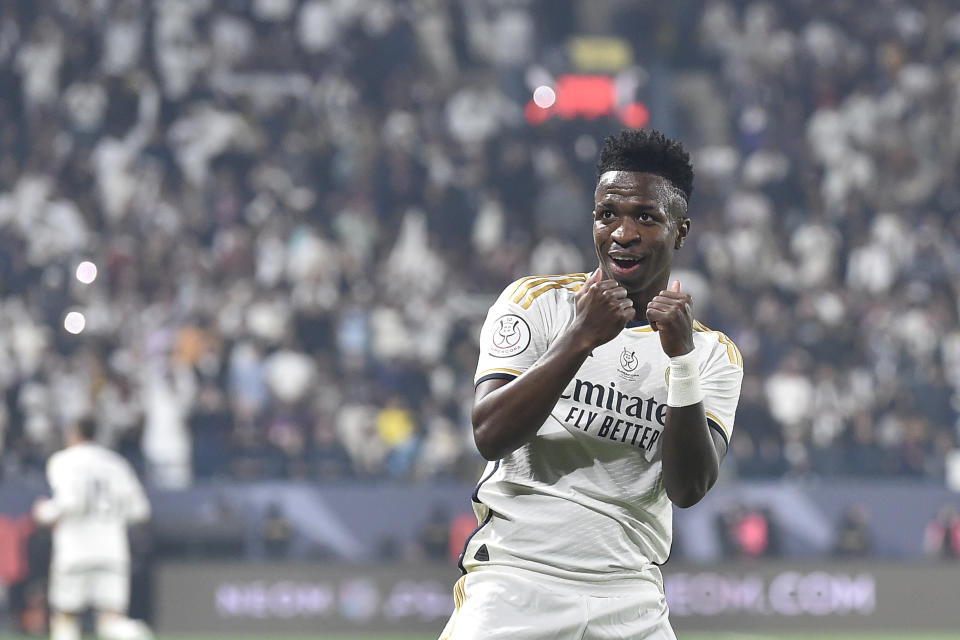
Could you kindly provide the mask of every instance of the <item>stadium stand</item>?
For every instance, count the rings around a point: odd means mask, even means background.
[[[68,421],[94,409],[101,418],[101,439],[121,449],[157,487],[186,487],[197,478],[473,478],[480,462],[470,439],[468,410],[482,310],[505,283],[520,275],[589,269],[591,248],[582,244],[596,143],[620,122],[607,118],[530,124],[524,116],[533,78],[566,73],[582,63],[567,43],[591,28],[629,42],[633,72],[652,124],[690,142],[699,175],[692,203],[693,243],[680,265],[703,322],[724,327],[743,352],[747,376],[727,471],[741,477],[904,475],[943,481],[949,452],[958,446],[960,223],[960,13],[950,1],[886,0],[866,15],[846,3],[711,2],[605,3],[603,10],[572,0],[489,2],[292,0],[33,2],[5,2],[0,17],[0,307],[0,443],[0,477],[39,475]],[[73,276],[81,259],[98,264],[100,276],[86,286]],[[69,310],[84,313],[84,332],[74,336],[61,328]]]

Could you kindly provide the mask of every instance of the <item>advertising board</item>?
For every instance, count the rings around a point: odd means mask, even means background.
[[[459,574],[454,567],[440,564],[393,564],[372,566],[237,563],[233,564],[173,564],[160,567],[157,578],[157,628],[163,633],[287,633],[408,631],[430,635],[438,633],[453,608],[452,588]],[[675,630],[755,630],[803,631],[808,630],[955,630],[960,623],[955,594],[960,586],[960,564],[798,563],[767,562],[664,566],[665,588]]]

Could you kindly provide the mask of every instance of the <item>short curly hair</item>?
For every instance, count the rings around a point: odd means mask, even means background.
[[[597,164],[597,177],[608,171],[633,171],[650,173],[664,178],[683,194],[684,200],[688,202],[693,190],[694,173],[689,154],[679,142],[671,139],[655,129],[626,129],[617,134],[608,136],[604,141]]]

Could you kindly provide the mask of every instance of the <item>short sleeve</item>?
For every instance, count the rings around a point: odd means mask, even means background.
[[[717,341],[708,352],[707,358],[701,361],[701,376],[700,385],[704,395],[703,403],[705,412],[709,425],[720,433],[728,444],[733,431],[736,409],[738,404],[743,376],[743,360],[738,348],[725,334],[718,332],[711,332]]]
[[[479,360],[474,381],[476,385],[491,379],[513,379],[519,376],[536,362],[549,347],[548,329],[542,307],[543,301],[533,305],[524,304],[523,292],[529,287],[530,278],[524,278],[513,283],[505,289],[496,302],[489,310],[480,334]]]

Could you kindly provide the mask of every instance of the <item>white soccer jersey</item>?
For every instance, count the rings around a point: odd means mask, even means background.
[[[82,443],[53,454],[47,465],[47,477],[52,490],[53,512],[56,518],[53,536],[53,567],[55,571],[69,571],[78,569],[109,566],[123,566],[129,564],[129,548],[126,532],[127,523],[146,520],[150,514],[149,502],[132,468],[122,456],[97,444]]]
[[[480,526],[467,542],[460,564],[465,572],[491,565],[501,569],[526,569],[560,579],[624,588],[637,580],[660,580],[656,566],[668,558],[672,535],[672,507],[661,482],[660,441],[666,424],[668,356],[662,351],[659,335],[647,325],[628,328],[589,355],[534,438],[502,459],[488,464],[473,499]],[[490,310],[480,335],[481,348],[475,383],[494,378],[515,378],[532,366],[565,331],[575,316],[575,295],[590,274],[523,278],[508,287]],[[709,330],[697,321],[694,336],[708,423],[729,441],[742,380],[742,359],[735,345],[724,334]]]

